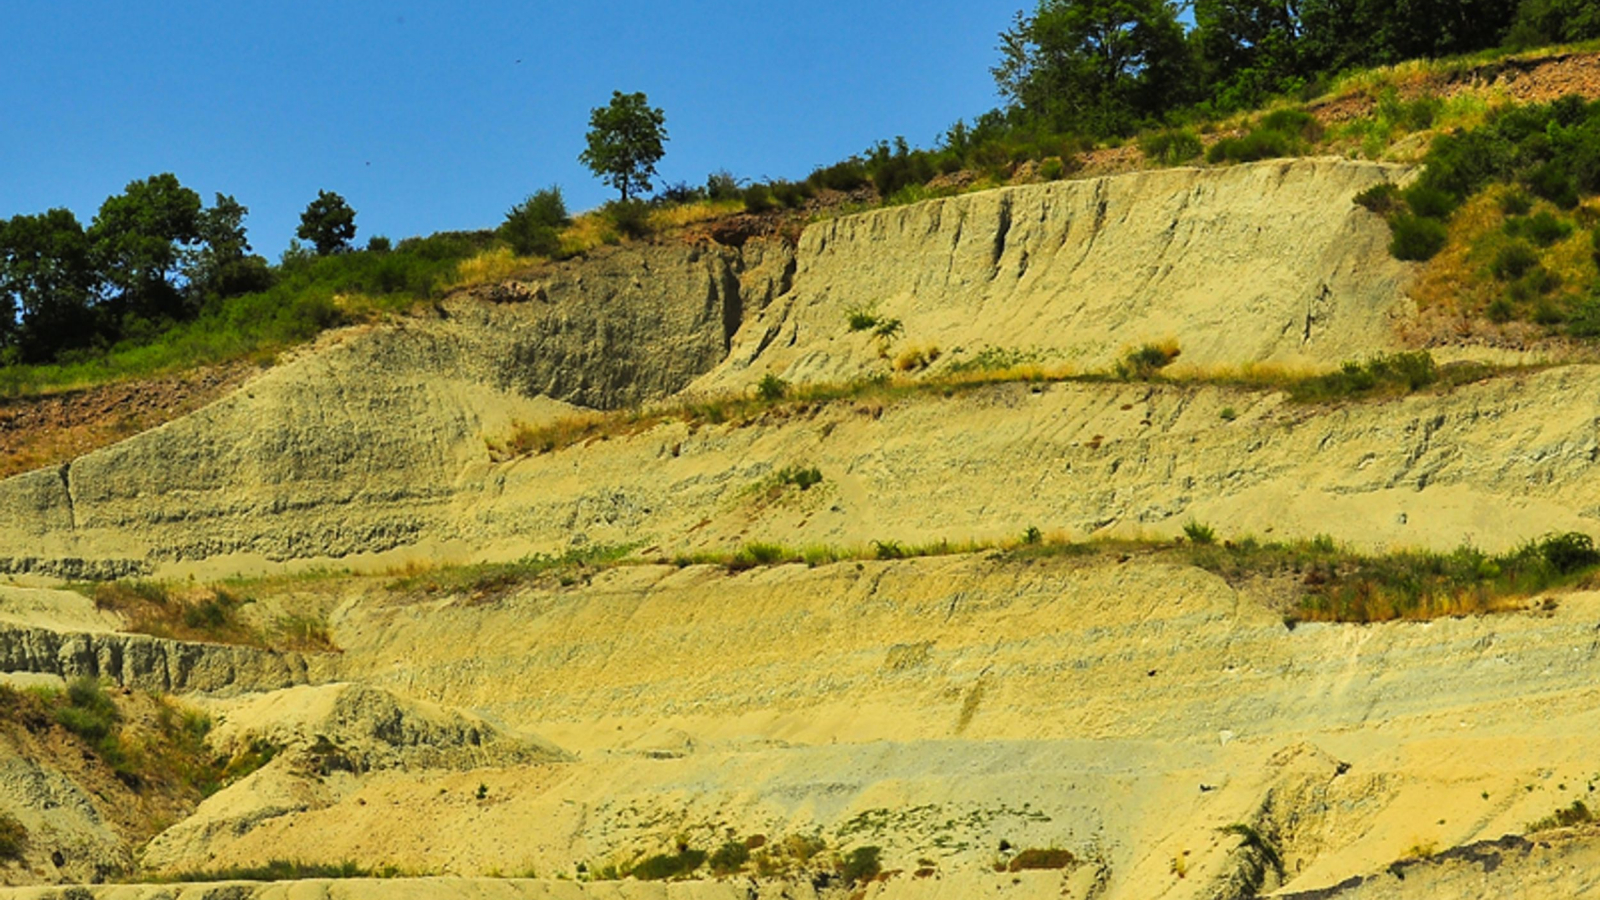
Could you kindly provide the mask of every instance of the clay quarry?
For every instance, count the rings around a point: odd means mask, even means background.
[[[1418,265],[1393,259],[1384,220],[1351,200],[1381,183],[1410,184],[1414,167],[1308,157],[1215,168],[1173,168],[1009,187],[825,219],[734,246],[691,236],[625,244],[544,268],[537,277],[449,295],[431,313],[334,331],[269,367],[215,377],[216,391],[157,425],[0,482],[0,657],[14,713],[0,728],[0,804],[14,823],[1,896],[20,898],[591,898],[916,900],[1579,897],[1600,889],[1600,834],[1586,820],[1600,776],[1600,595],[1581,583],[1497,599],[1491,611],[1324,622],[1297,610],[1318,568],[1234,571],[1197,556],[1277,543],[1366,554],[1475,548],[1492,557],[1556,534],[1600,534],[1600,366],[1505,345],[1432,342],[1440,370],[1465,374],[1404,394],[1298,402],[1285,379],[1419,348]],[[87,751],[43,706],[64,689],[85,710],[107,698],[120,724],[122,762]],[[1141,347],[1164,348],[1159,379],[1116,374]],[[173,788],[185,768],[191,756],[219,769],[203,791]],[[302,868],[270,882],[239,875],[288,862]],[[148,626],[171,603],[189,630]],[[219,640],[218,622],[255,637]]]

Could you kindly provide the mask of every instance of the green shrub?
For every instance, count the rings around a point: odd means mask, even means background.
[[[1418,216],[1443,220],[1453,213],[1458,203],[1457,198],[1448,192],[1424,183],[1418,183],[1403,191],[1403,198],[1413,214]]]
[[[1293,156],[1298,144],[1291,136],[1275,131],[1256,130],[1242,137],[1224,139],[1211,146],[1206,155],[1207,161],[1214,164],[1226,162],[1249,162]]]
[[[1355,203],[1379,215],[1387,216],[1404,208],[1399,188],[1395,183],[1385,182],[1373,186],[1357,194],[1353,199]]]
[[[810,186],[804,182],[777,181],[770,185],[772,197],[785,208],[792,209],[800,207],[815,194]]]
[[[0,860],[21,860],[29,839],[29,834],[25,826],[10,813],[0,813]]]
[[[1206,545],[1214,544],[1216,540],[1216,534],[1213,528],[1207,525],[1192,519],[1183,526],[1184,534],[1193,544]]]
[[[1043,849],[1039,848],[1030,848],[1020,852],[1010,860],[1007,870],[1012,873],[1028,870],[1056,870],[1068,868],[1076,862],[1075,856],[1068,850],[1056,848]]]
[[[1439,371],[1431,355],[1424,350],[1375,357],[1364,362],[1346,361],[1339,371],[1299,381],[1290,388],[1290,396],[1297,401],[1313,402],[1379,393],[1403,393],[1415,391],[1438,382]]]
[[[709,864],[714,874],[721,876],[734,874],[742,870],[749,861],[750,857],[750,850],[743,841],[730,841],[725,843],[712,853],[709,859]]]
[[[778,480],[781,484],[798,487],[802,492],[823,481],[823,477],[819,469],[815,467],[786,467],[778,472]]]
[[[1047,181],[1055,181],[1064,177],[1066,170],[1063,161],[1056,156],[1042,161],[1039,170],[1040,177]]]
[[[878,541],[874,540],[873,547],[875,558],[882,560],[893,560],[906,558],[911,554],[897,541]]]
[[[864,308],[855,308],[847,311],[847,321],[850,331],[857,332],[871,329],[878,325],[881,320],[871,311]]]
[[[1116,375],[1125,380],[1153,378],[1158,372],[1172,363],[1180,353],[1174,345],[1145,344],[1128,352],[1117,364],[1115,368]]]
[[[1410,215],[1398,215],[1391,221],[1392,235],[1390,251],[1395,258],[1405,261],[1426,261],[1439,253],[1449,240],[1446,226],[1438,220]]]
[[[649,857],[632,867],[627,874],[642,880],[662,880],[683,877],[691,874],[705,863],[708,855],[702,851],[689,848],[681,848],[676,854],[662,854]]]
[[[1575,800],[1571,806],[1558,810],[1550,816],[1530,823],[1527,827],[1527,831],[1532,832],[1546,831],[1551,829],[1572,827],[1589,823],[1595,820],[1593,813],[1589,810],[1582,800]]]
[[[826,167],[816,169],[806,180],[815,187],[845,192],[850,192],[865,186],[869,181],[865,163],[857,156]]]
[[[1575,180],[1569,168],[1558,161],[1553,160],[1542,164],[1528,171],[1524,177],[1524,182],[1533,194],[1552,203],[1561,209],[1571,209],[1577,207],[1579,200]]]
[[[651,233],[649,218],[650,208],[647,202],[640,200],[612,200],[604,206],[604,212],[620,235],[635,239],[644,238]]]
[[[1489,267],[1495,277],[1503,281],[1510,281],[1519,278],[1539,264],[1539,257],[1536,251],[1528,245],[1519,241],[1502,247]]]
[[[1302,110],[1292,109],[1283,109],[1272,112],[1263,118],[1259,129],[1290,135],[1306,141],[1313,142],[1320,140],[1323,134],[1323,129],[1319,121],[1312,115]]]
[[[848,884],[858,884],[870,881],[881,873],[881,847],[869,845],[855,849],[843,859],[839,871],[840,879]]]
[[[787,395],[789,388],[788,382],[775,374],[768,372],[757,385],[757,394],[760,399],[767,401],[775,401],[783,399]]]
[[[1576,303],[1567,319],[1567,329],[1569,334],[1575,337],[1591,339],[1600,337],[1600,297],[1592,293]]]
[[[1162,165],[1174,165],[1192,160],[1201,156],[1204,150],[1201,140],[1193,132],[1183,129],[1170,129],[1148,134],[1139,141],[1141,151],[1149,159]]]
[[[1514,219],[1506,224],[1506,232],[1514,236],[1525,236],[1539,247],[1549,247],[1569,237],[1574,229],[1572,223],[1559,218],[1545,210],[1526,219]]]
[[[499,230],[500,237],[519,255],[556,256],[560,250],[560,229],[566,227],[570,222],[563,196],[558,186],[552,186],[530,196],[510,210]]]
[[[791,556],[782,545],[762,542],[752,542],[744,546],[734,554],[728,567],[736,571],[761,566],[773,565],[783,562]]]
[[[70,682],[67,689],[67,705],[57,709],[57,720],[64,727],[92,744],[97,744],[112,735],[120,721],[120,716],[115,706],[98,680],[83,676]]]
[[[711,201],[727,201],[739,198],[741,194],[739,182],[731,173],[724,169],[713,172],[708,176],[705,190],[705,194]]]
[[[753,214],[759,214],[767,212],[775,208],[775,203],[766,185],[760,184],[752,184],[744,190],[742,197],[744,205],[746,211]]]
[[[1578,532],[1547,535],[1531,546],[1534,552],[1548,563],[1558,574],[1565,575],[1600,564],[1600,552],[1595,549],[1592,538],[1586,534]]]
[[[1023,545],[1037,545],[1041,543],[1043,539],[1043,535],[1040,529],[1035,526],[1030,525],[1025,531],[1022,538]]]
[[[1518,216],[1525,215],[1532,210],[1533,200],[1523,190],[1513,189],[1507,191],[1500,196],[1499,206],[1503,214],[1510,216]]]

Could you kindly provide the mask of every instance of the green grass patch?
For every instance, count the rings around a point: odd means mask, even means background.
[[[554,577],[564,585],[575,583],[588,571],[621,563],[637,548],[637,544],[599,545],[572,549],[560,555],[535,554],[513,562],[447,566],[406,573],[389,583],[389,589],[394,592],[436,594],[464,594],[476,600],[486,600],[501,596],[515,588],[542,578]]]

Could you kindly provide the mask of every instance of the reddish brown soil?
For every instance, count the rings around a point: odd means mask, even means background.
[[[203,406],[241,384],[257,367],[243,363],[154,378],[110,384],[36,397],[0,399],[0,478],[69,460],[171,420]]]

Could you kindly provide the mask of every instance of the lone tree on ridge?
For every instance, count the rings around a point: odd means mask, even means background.
[[[638,192],[652,190],[650,179],[656,175],[655,165],[664,155],[663,143],[668,139],[664,126],[664,114],[660,108],[651,108],[644,92],[626,94],[615,90],[609,105],[592,109],[586,148],[578,157],[595,175],[620,191],[622,202]]]

